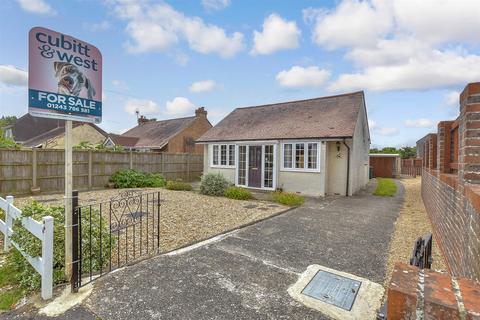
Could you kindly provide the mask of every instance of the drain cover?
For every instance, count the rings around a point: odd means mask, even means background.
[[[313,278],[303,290],[303,294],[327,303],[349,311],[351,310],[357,294],[360,288],[361,282],[356,280],[354,280],[328,272],[322,270],[317,272]]]

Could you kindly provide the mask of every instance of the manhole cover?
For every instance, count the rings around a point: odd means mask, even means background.
[[[345,310],[350,311],[360,288],[361,282],[356,280],[351,279],[328,272],[324,271],[319,271],[302,291],[302,293],[306,295],[332,305],[336,306]]]
[[[242,207],[249,209],[252,209],[257,207],[257,205],[251,204],[250,205],[246,205]]]

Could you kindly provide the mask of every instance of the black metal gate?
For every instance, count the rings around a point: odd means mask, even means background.
[[[135,191],[128,190],[120,192],[119,196],[105,202],[83,206],[78,206],[78,192],[74,192],[73,201],[72,228],[72,277],[71,281],[72,291],[77,292],[78,288],[89,283],[105,274],[126,265],[143,259],[159,252],[160,248],[160,192],[142,193]]]

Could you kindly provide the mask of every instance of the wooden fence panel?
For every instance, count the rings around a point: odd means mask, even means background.
[[[79,190],[85,190],[95,188],[102,188],[107,185],[111,176],[117,171],[132,168],[139,171],[151,173],[162,173],[167,180],[181,179],[187,181],[197,179],[201,176],[203,168],[203,155],[136,152],[113,152],[86,150],[73,150],[73,187]],[[20,150],[0,149],[0,195],[13,194],[25,194],[30,193],[33,187],[38,187],[43,192],[60,192],[64,190],[64,151],[55,149],[24,149]]]

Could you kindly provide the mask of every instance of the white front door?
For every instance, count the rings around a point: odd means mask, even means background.
[[[250,188],[271,190],[275,190],[276,186],[276,161],[277,144],[253,144],[241,144],[237,145],[236,160],[236,185]]]

